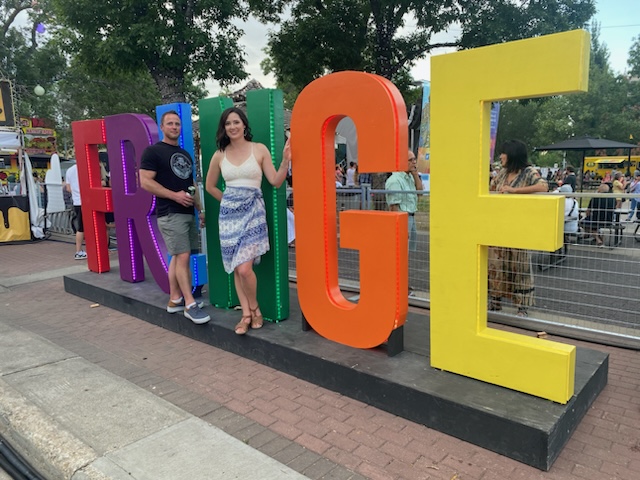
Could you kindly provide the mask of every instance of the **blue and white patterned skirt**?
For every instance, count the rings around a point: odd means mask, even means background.
[[[261,189],[246,187],[227,187],[224,191],[220,207],[219,220],[219,231],[222,257],[224,268],[227,273],[232,273],[237,266],[251,260],[258,264],[261,255],[270,250],[266,217],[266,212]]]

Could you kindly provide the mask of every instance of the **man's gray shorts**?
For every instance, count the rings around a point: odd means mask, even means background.
[[[157,218],[158,226],[166,245],[169,254],[174,255],[190,252],[198,249],[197,229],[195,223],[195,216],[190,214],[173,213]]]

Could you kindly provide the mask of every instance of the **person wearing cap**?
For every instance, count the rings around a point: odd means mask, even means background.
[[[640,170],[635,170],[634,175],[634,179],[630,183],[628,189],[628,193],[633,194],[640,194]],[[630,204],[629,212],[626,221],[629,222],[633,221],[633,216],[635,212],[639,202],[640,198],[632,198]],[[639,221],[640,219],[640,210],[636,214]]]

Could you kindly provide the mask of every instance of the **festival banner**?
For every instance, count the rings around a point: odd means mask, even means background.
[[[420,133],[419,137],[418,152],[417,158],[418,162],[417,168],[420,173],[430,174],[430,82],[426,81],[423,84],[423,93],[421,113]]]
[[[500,108],[500,102],[493,102],[490,115],[490,157],[489,155],[490,162],[493,162],[494,158],[499,118]]]

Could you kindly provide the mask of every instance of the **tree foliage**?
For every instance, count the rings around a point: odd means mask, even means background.
[[[519,1],[515,2],[511,0],[459,0],[459,5],[461,10],[460,22],[462,29],[462,33],[459,43],[460,48],[470,48],[570,30],[584,27],[595,13],[595,2],[591,0],[541,0]]]
[[[509,138],[519,138],[532,148],[558,142],[574,136],[590,136],[625,142],[635,143],[640,137],[640,96],[633,95],[638,83],[628,76],[614,74],[609,64],[609,52],[607,46],[600,42],[599,29],[597,24],[592,27],[591,58],[590,62],[588,91],[584,93],[551,97],[531,100],[506,102],[502,105],[497,140],[498,145]],[[576,166],[579,166],[581,156],[568,153],[566,158]],[[545,156],[537,156],[533,159],[540,164]]]
[[[293,2],[291,19],[283,22],[280,30],[270,35],[267,48],[270,61],[267,65],[279,82],[291,84],[299,90],[312,80],[329,72],[349,69],[369,71],[394,81],[419,59],[439,47],[467,48],[580,27],[586,23],[595,11],[593,0],[531,0],[524,3],[507,0],[298,0]],[[436,42],[433,36],[454,26],[461,27],[461,36],[449,42]]]
[[[631,48],[629,52],[628,61],[628,66],[630,67],[629,74],[634,77],[640,80],[640,35],[634,38]]]
[[[153,115],[154,107],[162,102],[157,88],[148,72],[91,72],[77,56],[63,51],[64,42],[60,42],[58,18],[52,13],[49,0],[32,1],[0,0],[0,76],[11,79],[18,101],[16,108],[20,116],[44,118],[52,122],[58,133],[59,147],[67,146],[71,150],[72,142],[70,125],[72,121],[105,116],[125,112],[138,112]],[[46,92],[43,96],[36,96],[33,88],[40,84]],[[28,13],[26,21],[17,21],[20,12]],[[47,33],[38,33],[36,27],[42,22]],[[192,88],[193,94],[202,95]]]
[[[242,31],[231,22],[235,19],[246,19],[251,11],[264,20],[273,20],[282,5],[282,1],[252,0],[247,1],[203,0],[170,0],[162,2],[147,0],[53,0],[57,13],[68,27],[66,38],[68,46],[93,72],[122,73],[148,72],[158,86],[163,102],[185,102],[193,84],[201,84],[210,77],[225,85],[245,79],[243,51],[239,43]]]
[[[0,75],[12,80],[18,101],[16,108],[20,115],[52,118],[55,110],[55,101],[48,88],[58,80],[64,71],[65,57],[58,47],[48,41],[48,36],[38,33],[36,28],[39,23],[48,21],[51,17],[46,12],[48,0],[38,3],[25,0],[0,0]],[[33,89],[37,85],[42,85],[47,93],[42,97],[35,96]],[[28,19],[20,24],[15,20],[21,12],[27,13]]]
[[[156,84],[147,72],[115,72],[108,75],[101,75],[90,72],[84,64],[76,58],[71,60],[63,78],[56,84],[54,93],[56,100],[57,113],[56,121],[60,146],[66,146],[70,148],[73,144],[71,129],[71,123],[80,120],[100,118],[105,116],[126,113],[136,113],[145,114],[155,118],[155,107],[162,103]]]
[[[626,110],[626,114],[630,117],[630,121],[635,123],[640,130],[640,35],[634,39],[634,40],[629,52],[628,60],[629,72],[629,76],[628,80],[629,84],[629,89],[628,96],[631,106],[631,107]],[[633,137],[640,140],[640,132],[636,132]]]
[[[280,82],[300,87],[331,70],[367,70],[368,66],[365,54],[367,46],[368,15],[360,0],[331,0],[320,2],[313,0],[302,0],[293,6],[291,19],[283,22],[279,34],[270,36],[269,45],[269,61],[264,66],[267,73],[274,73]]]

